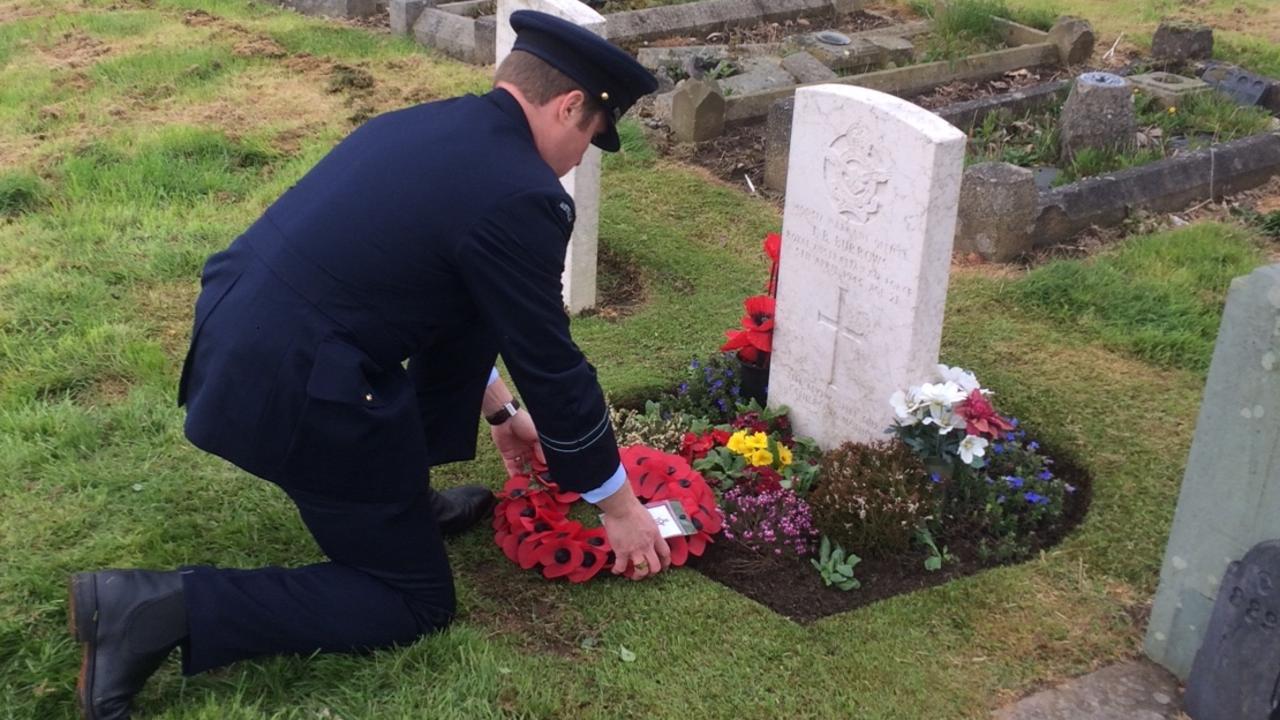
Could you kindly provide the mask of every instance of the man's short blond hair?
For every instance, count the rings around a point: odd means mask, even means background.
[[[514,50],[499,64],[494,77],[494,84],[505,82],[517,87],[527,100],[536,106],[542,106],[563,95],[576,90],[583,93],[587,111],[580,127],[585,127],[595,118],[596,114],[605,112],[603,106],[577,82],[535,55],[521,50]]]

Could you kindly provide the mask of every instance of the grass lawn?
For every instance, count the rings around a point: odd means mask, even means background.
[[[192,448],[183,440],[175,389],[202,262],[227,243],[360,119],[391,108],[486,87],[485,74],[394,39],[237,0],[8,0],[0,15],[0,558],[0,718],[71,718],[78,651],[66,631],[65,581],[72,571],[111,566],[304,564],[322,557],[280,491]],[[1266,261],[1258,239],[1238,227],[1206,224],[1132,240],[1088,261],[1059,262],[1022,274],[957,269],[951,281],[943,359],[973,369],[1007,409],[1096,475],[1093,511],[1074,536],[1037,559],[800,627],[686,569],[641,584],[605,580],[583,588],[547,583],[510,566],[483,531],[452,544],[463,613],[451,631],[406,648],[360,657],[280,658],[246,663],[184,681],[171,661],[139,699],[140,715],[171,718],[832,718],[972,718],[1032,688],[1138,652],[1143,608],[1154,587],[1228,280]],[[612,265],[633,272],[645,300],[627,316],[578,319],[574,332],[614,397],[640,398],[670,383],[690,356],[709,352],[765,277],[758,241],[782,220],[776,208],[653,155],[631,127],[623,153],[607,161],[600,237]],[[500,482],[500,465],[490,455],[436,472],[437,483]],[[1080,11],[1118,27],[1129,19],[1100,0],[1074,0]]]

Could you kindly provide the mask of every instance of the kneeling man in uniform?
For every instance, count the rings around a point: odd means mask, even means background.
[[[482,486],[431,491],[429,467],[474,457],[478,416],[484,416],[510,473],[535,457],[544,458],[557,484],[600,506],[620,573],[631,567],[636,578],[658,573],[670,561],[666,543],[626,482],[597,375],[572,340],[561,297],[561,278],[575,207],[557,179],[578,165],[589,144],[617,151],[617,120],[639,97],[656,89],[654,78],[625,53],[592,33],[543,13],[514,13],[515,49],[498,69],[492,92],[416,106],[373,118],[341,142],[226,250],[211,257],[205,266],[178,397],[188,410],[185,433],[193,444],[283,488],[329,561],[299,568],[224,569],[202,566],[170,571],[118,570],[78,573],[71,579],[70,622],[84,653],[77,693],[86,719],[128,718],[132,698],[175,647],[181,647],[184,674],[195,674],[246,658],[286,653],[353,652],[408,643],[447,626],[455,615],[455,591],[442,536],[462,531],[490,513],[494,495]],[[492,367],[500,353],[523,398],[522,407]]]

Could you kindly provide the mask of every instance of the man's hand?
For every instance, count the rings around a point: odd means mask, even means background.
[[[513,476],[527,472],[527,466],[535,462],[545,467],[545,459],[534,423],[529,413],[522,410],[500,425],[491,427],[491,435],[495,445],[501,456],[509,476]]]
[[[627,481],[616,493],[597,504],[604,511],[603,524],[611,546],[617,558],[611,572],[618,574],[625,573],[629,564],[633,567],[632,579],[637,580],[654,575],[668,567],[670,563],[670,550],[651,515],[638,500]]]

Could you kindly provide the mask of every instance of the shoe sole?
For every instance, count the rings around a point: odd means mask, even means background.
[[[95,574],[91,573],[76,573],[70,579],[68,592],[69,602],[68,619],[70,631],[75,641],[82,645],[82,661],[77,683],[76,695],[81,717],[85,720],[95,720],[90,699],[94,669],[94,648],[98,611]]]

